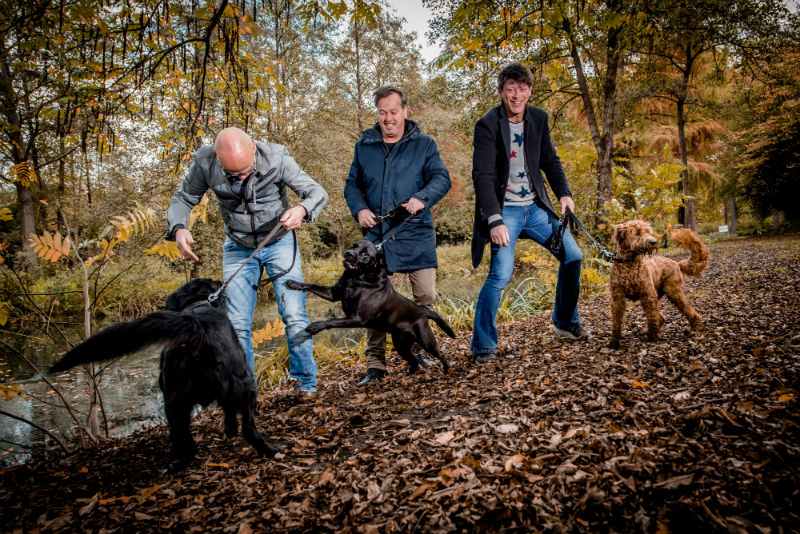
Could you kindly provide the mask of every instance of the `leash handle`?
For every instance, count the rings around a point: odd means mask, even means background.
[[[282,224],[279,219],[278,222],[264,239],[257,246],[250,255],[228,279],[224,281],[220,288],[209,296],[208,299],[209,304],[214,305],[232,280],[241,270],[266,244],[277,232],[282,226]]]

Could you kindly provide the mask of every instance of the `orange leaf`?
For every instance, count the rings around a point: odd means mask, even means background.
[[[432,487],[430,484],[424,483],[422,484],[416,488],[409,498],[411,500],[415,499],[420,496],[424,494],[426,491]]]

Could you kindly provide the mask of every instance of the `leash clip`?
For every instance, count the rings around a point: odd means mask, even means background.
[[[209,295],[207,299],[208,304],[212,306],[216,306],[217,301],[218,301],[224,289],[224,286],[221,286],[218,290]]]

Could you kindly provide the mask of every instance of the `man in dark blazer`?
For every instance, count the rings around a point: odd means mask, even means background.
[[[480,265],[486,243],[491,243],[491,267],[479,296],[474,319],[474,332],[471,345],[473,361],[483,363],[493,360],[498,344],[496,316],[503,290],[510,281],[513,273],[515,245],[519,237],[531,239],[548,248],[551,236],[558,230],[559,219],[545,189],[543,171],[561,206],[561,214],[575,208],[563,168],[551,141],[547,114],[544,110],[528,105],[533,79],[530,69],[519,63],[513,63],[502,69],[498,77],[498,92],[503,102],[477,121],[474,132],[473,179],[476,197],[476,204],[472,244],[473,267]],[[561,249],[557,257],[560,263],[553,316],[554,332],[571,339],[587,339],[591,336],[581,325],[578,315],[577,304],[579,294],[582,253],[569,232],[565,232]]]

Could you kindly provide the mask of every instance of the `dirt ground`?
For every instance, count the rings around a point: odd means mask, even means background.
[[[469,331],[439,341],[453,368],[448,375],[430,367],[413,377],[404,376],[398,357],[390,358],[390,377],[376,386],[361,390],[351,385],[364,373],[361,365],[345,364],[321,377],[321,395],[313,402],[301,402],[283,391],[261,393],[258,424],[269,439],[285,444],[285,451],[272,461],[258,458],[244,440],[225,440],[219,410],[204,411],[192,425],[201,447],[197,461],[181,474],[162,474],[168,463],[166,427],[156,427],[62,459],[8,468],[0,472],[0,532],[365,532],[635,532],[656,533],[717,532],[758,534],[800,532],[800,264],[800,235],[771,238],[733,240],[712,246],[711,265],[701,279],[688,282],[690,297],[709,328],[702,336],[688,331],[687,322],[664,300],[661,307],[667,321],[658,342],[645,342],[642,309],[630,307],[620,351],[607,348],[611,312],[607,296],[581,303],[582,321],[596,336],[588,342],[566,342],[551,332],[546,314],[502,326],[500,351],[494,363],[480,365],[468,363]]]

